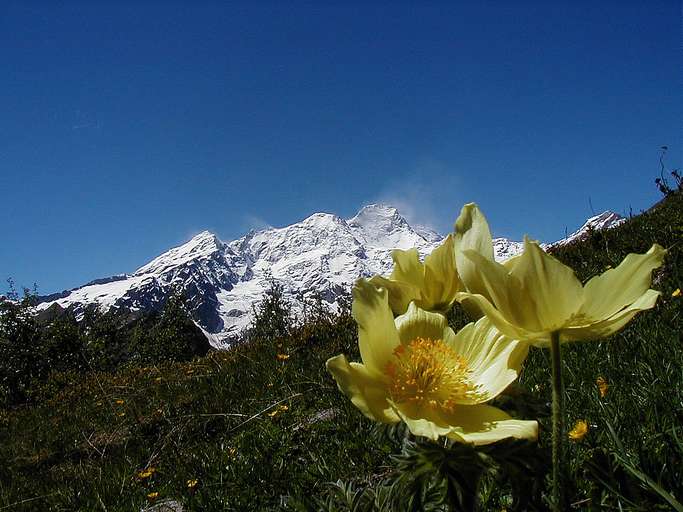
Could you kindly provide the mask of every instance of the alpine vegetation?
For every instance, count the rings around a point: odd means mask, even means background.
[[[131,288],[111,311],[75,301],[96,299],[98,290],[111,299],[126,278],[77,290],[63,310],[37,307],[30,292],[23,300],[15,293],[0,301],[0,510],[545,511],[550,509],[631,512],[683,510],[683,194],[674,192],[644,213],[621,221],[610,229],[588,229],[565,244],[511,246],[506,258],[476,205],[465,206],[451,235],[409,245],[405,226],[385,209],[371,208],[351,222],[318,217],[287,231],[251,234],[250,251],[261,255],[249,264],[256,275],[271,258],[284,257],[292,276],[309,275],[314,283],[340,261],[365,261],[351,294],[336,295],[336,311],[330,308],[324,285],[319,295],[301,299],[275,271],[263,297],[253,303],[246,339],[226,350],[212,350],[196,311],[203,292],[219,273],[217,243],[206,241],[177,251],[144,270],[149,282],[160,284],[156,311],[145,311],[143,289]],[[399,242],[397,252],[356,247],[358,260],[345,258],[344,243],[332,241],[349,226],[363,226],[365,241]],[[293,245],[314,247],[317,236],[322,251],[311,259],[295,259]],[[327,266],[303,275],[302,266],[336,250]],[[178,285],[162,305],[165,285]]]

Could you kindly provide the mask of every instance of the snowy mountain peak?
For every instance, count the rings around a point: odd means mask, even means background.
[[[215,347],[225,347],[249,325],[254,305],[258,304],[273,279],[280,283],[295,312],[303,310],[303,299],[321,297],[334,309],[341,294],[350,287],[357,278],[378,274],[387,275],[392,271],[392,250],[416,248],[422,257],[434,250],[443,240],[443,236],[428,228],[410,225],[394,206],[371,204],[362,208],[353,218],[346,220],[330,213],[316,213],[297,223],[283,227],[250,232],[243,237],[225,244],[209,231],[202,231],[187,242],[162,254],[130,275],[124,274],[94,281],[78,288],[42,298],[39,309],[46,309],[57,303],[62,308],[72,307],[77,315],[82,313],[87,305],[97,304],[102,310],[141,311],[161,308],[172,289],[180,288],[185,294],[194,319]],[[587,235],[589,231],[610,228],[624,221],[619,216],[609,211],[589,219],[581,228],[566,239],[555,243],[561,244]],[[524,244],[503,238],[493,240],[496,259],[503,260],[520,253]]]
[[[581,229],[589,229],[589,225],[593,229],[599,230],[605,228],[614,226],[616,224],[620,224],[626,220],[618,214],[614,212],[608,210],[603,212],[600,214],[589,218],[584,224]]]
[[[407,249],[413,247],[420,249],[437,241],[431,232],[427,238],[411,226],[395,207],[382,204],[371,204],[364,207],[352,218],[347,221],[348,225],[359,240],[370,247],[388,249]],[[443,239],[439,235],[438,240]]]
[[[356,215],[348,221],[349,225],[361,227],[386,227],[401,225],[399,226],[407,225],[406,221],[400,214],[397,208],[389,205],[381,204],[369,204],[360,209]]]
[[[187,242],[164,253],[147,264],[137,270],[133,275],[152,274],[158,274],[167,271],[169,268],[178,266],[189,262],[198,258],[209,257],[223,250],[225,246],[217,237],[217,236],[209,231],[202,231]]]
[[[610,211],[605,211],[600,214],[589,218],[579,229],[571,234],[567,237],[552,245],[562,246],[575,241],[585,239],[591,232],[615,227],[623,223],[626,219],[614,212]]]
[[[311,227],[317,228],[321,228],[336,227],[345,223],[341,218],[336,215],[328,213],[316,213],[303,220],[300,224]]]

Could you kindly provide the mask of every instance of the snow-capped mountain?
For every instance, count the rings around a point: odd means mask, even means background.
[[[136,311],[158,308],[173,288],[180,288],[188,298],[194,319],[215,347],[224,347],[249,324],[253,306],[261,300],[272,279],[280,283],[295,308],[302,308],[304,300],[317,293],[334,308],[337,299],[358,277],[390,273],[392,267],[391,250],[415,248],[424,256],[438,246],[444,237],[429,228],[412,226],[391,206],[374,204],[363,207],[353,218],[344,219],[332,214],[318,213],[290,226],[250,232],[242,238],[225,243],[206,230],[184,244],[162,254],[134,272],[97,280],[75,289],[44,297],[38,307],[43,310],[58,305],[63,308],[72,307],[78,315],[86,306],[95,304],[105,311],[111,308]],[[609,211],[588,220],[581,229],[557,243],[562,244],[582,237],[591,229],[605,229],[624,220]],[[521,252],[523,243],[496,237],[494,245],[497,260],[503,260]]]

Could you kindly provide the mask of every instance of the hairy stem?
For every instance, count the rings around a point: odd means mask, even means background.
[[[564,392],[562,376],[561,359],[560,334],[558,330],[551,334],[551,341],[552,391],[552,465],[553,469],[552,494],[551,496],[552,508],[554,512],[560,512],[563,508],[563,467],[564,459],[563,455],[564,437]]]

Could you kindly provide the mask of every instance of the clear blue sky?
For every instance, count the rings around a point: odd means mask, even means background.
[[[520,238],[526,233],[543,240],[554,240],[581,224],[591,211],[614,210],[622,213],[647,208],[660,197],[652,180],[658,175],[659,146],[669,145],[668,164],[682,167],[681,2],[449,2],[445,3],[287,2],[210,3],[132,2],[5,2],[0,3],[0,217],[0,278],[12,276],[19,285],[37,283],[41,294],[72,287],[97,277],[132,271],[168,248],[207,228],[226,240],[237,238],[252,227],[287,225],[320,210],[350,217],[366,202],[395,202],[411,219],[447,232],[464,202],[477,201],[485,211],[496,234]]]

